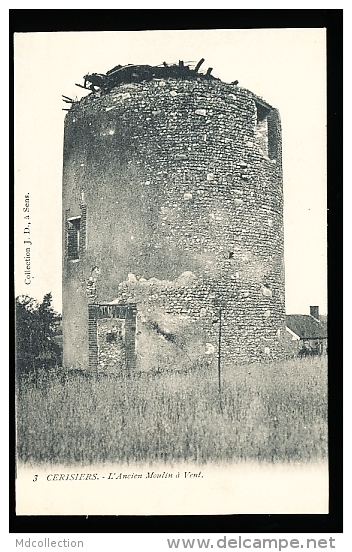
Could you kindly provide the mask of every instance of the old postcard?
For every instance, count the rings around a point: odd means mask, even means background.
[[[328,513],[327,383],[326,184],[326,38],[324,29],[259,29],[247,30],[19,33],[15,35],[15,194],[17,514],[30,515],[298,513]]]

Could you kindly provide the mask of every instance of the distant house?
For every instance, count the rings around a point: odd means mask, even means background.
[[[327,324],[326,317],[319,317],[319,306],[310,306],[310,315],[304,315],[298,314],[286,315],[286,340],[289,345],[291,352],[300,356],[322,354],[327,352]]]

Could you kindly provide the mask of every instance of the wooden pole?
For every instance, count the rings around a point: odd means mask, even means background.
[[[218,382],[220,397],[220,407],[221,405],[221,341],[222,321],[222,310],[220,306],[219,311],[219,326],[218,347]]]
[[[194,70],[197,73],[200,67],[203,63],[205,60],[203,57],[197,64]]]

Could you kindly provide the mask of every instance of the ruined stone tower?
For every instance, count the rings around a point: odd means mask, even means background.
[[[168,362],[176,362],[185,356],[192,361],[217,355],[219,307],[222,315],[221,355],[223,359],[233,363],[281,356],[281,336],[285,325],[283,244],[283,197],[280,120],[277,110],[247,90],[189,68],[181,62],[178,66],[164,67],[135,66],[119,67],[105,75],[85,76],[85,86],[90,83],[91,94],[72,104],[65,121],[63,187],[63,324],[65,365],[95,369],[113,364],[123,349],[127,365],[138,369],[168,347]]]

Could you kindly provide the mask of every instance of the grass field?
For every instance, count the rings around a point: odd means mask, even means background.
[[[34,463],[84,464],[106,462],[172,462],[188,461],[200,464],[217,461],[304,462],[323,460],[327,457],[327,361],[323,356],[310,359],[292,360],[276,363],[227,366],[223,371],[221,401],[219,396],[216,366],[196,367],[187,373],[170,372],[137,374],[129,378],[97,375],[59,370],[39,374],[36,379],[28,376],[19,380],[17,388],[17,448],[19,461]]]

